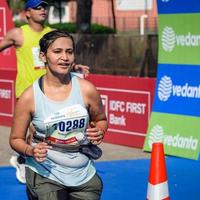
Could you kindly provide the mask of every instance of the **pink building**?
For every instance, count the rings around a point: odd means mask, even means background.
[[[156,0],[114,0],[114,13],[116,21],[116,27],[118,31],[133,31],[138,30],[142,31],[142,29],[147,30],[156,30],[157,26],[157,5]],[[92,13],[92,23],[96,23],[111,27],[113,27],[113,20],[112,5],[112,1],[110,0],[93,0]],[[67,5],[69,6],[70,17],[70,21],[74,22],[76,17],[76,2],[71,2]]]

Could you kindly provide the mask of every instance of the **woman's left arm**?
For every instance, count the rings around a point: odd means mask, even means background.
[[[99,93],[96,88],[93,84],[89,83],[90,84],[86,87],[87,89],[87,95],[88,109],[90,117],[90,126],[87,130],[87,136],[89,140],[91,140],[92,143],[97,145],[101,143],[107,130],[108,126],[106,115],[103,107],[101,98]]]

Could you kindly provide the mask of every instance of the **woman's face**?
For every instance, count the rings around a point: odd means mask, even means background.
[[[74,62],[74,54],[73,43],[71,39],[66,37],[63,37],[56,39],[49,47],[45,56],[44,54],[44,60],[47,64],[47,66],[51,72],[52,71],[55,72],[59,74],[68,74],[71,69],[72,65]]]

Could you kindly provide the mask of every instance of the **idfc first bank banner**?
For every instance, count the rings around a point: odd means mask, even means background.
[[[198,159],[200,147],[199,143],[200,141],[200,23],[200,0],[158,0],[159,28],[159,51],[157,80],[153,107],[147,134],[144,145],[144,150],[151,151],[152,143],[157,142],[164,142],[165,153],[171,155],[194,159]]]

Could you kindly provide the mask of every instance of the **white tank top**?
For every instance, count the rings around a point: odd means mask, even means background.
[[[34,95],[35,111],[32,118],[32,122],[36,130],[36,134],[41,137],[48,138],[52,141],[59,144],[68,145],[78,145],[77,139],[80,135],[84,135],[88,125],[89,117],[88,112],[84,104],[83,98],[81,94],[79,83],[77,77],[71,73],[72,88],[68,98],[63,101],[54,101],[45,96],[41,90],[37,79],[34,83],[33,86]],[[96,172],[93,161],[83,154],[79,152],[65,152],[65,153],[53,150],[48,150],[48,154],[47,158],[44,162],[40,163],[36,162],[34,158],[30,157],[27,158],[26,165],[34,171],[39,174],[67,186],[77,186],[85,183],[91,179]],[[31,145],[35,145],[34,143]]]

